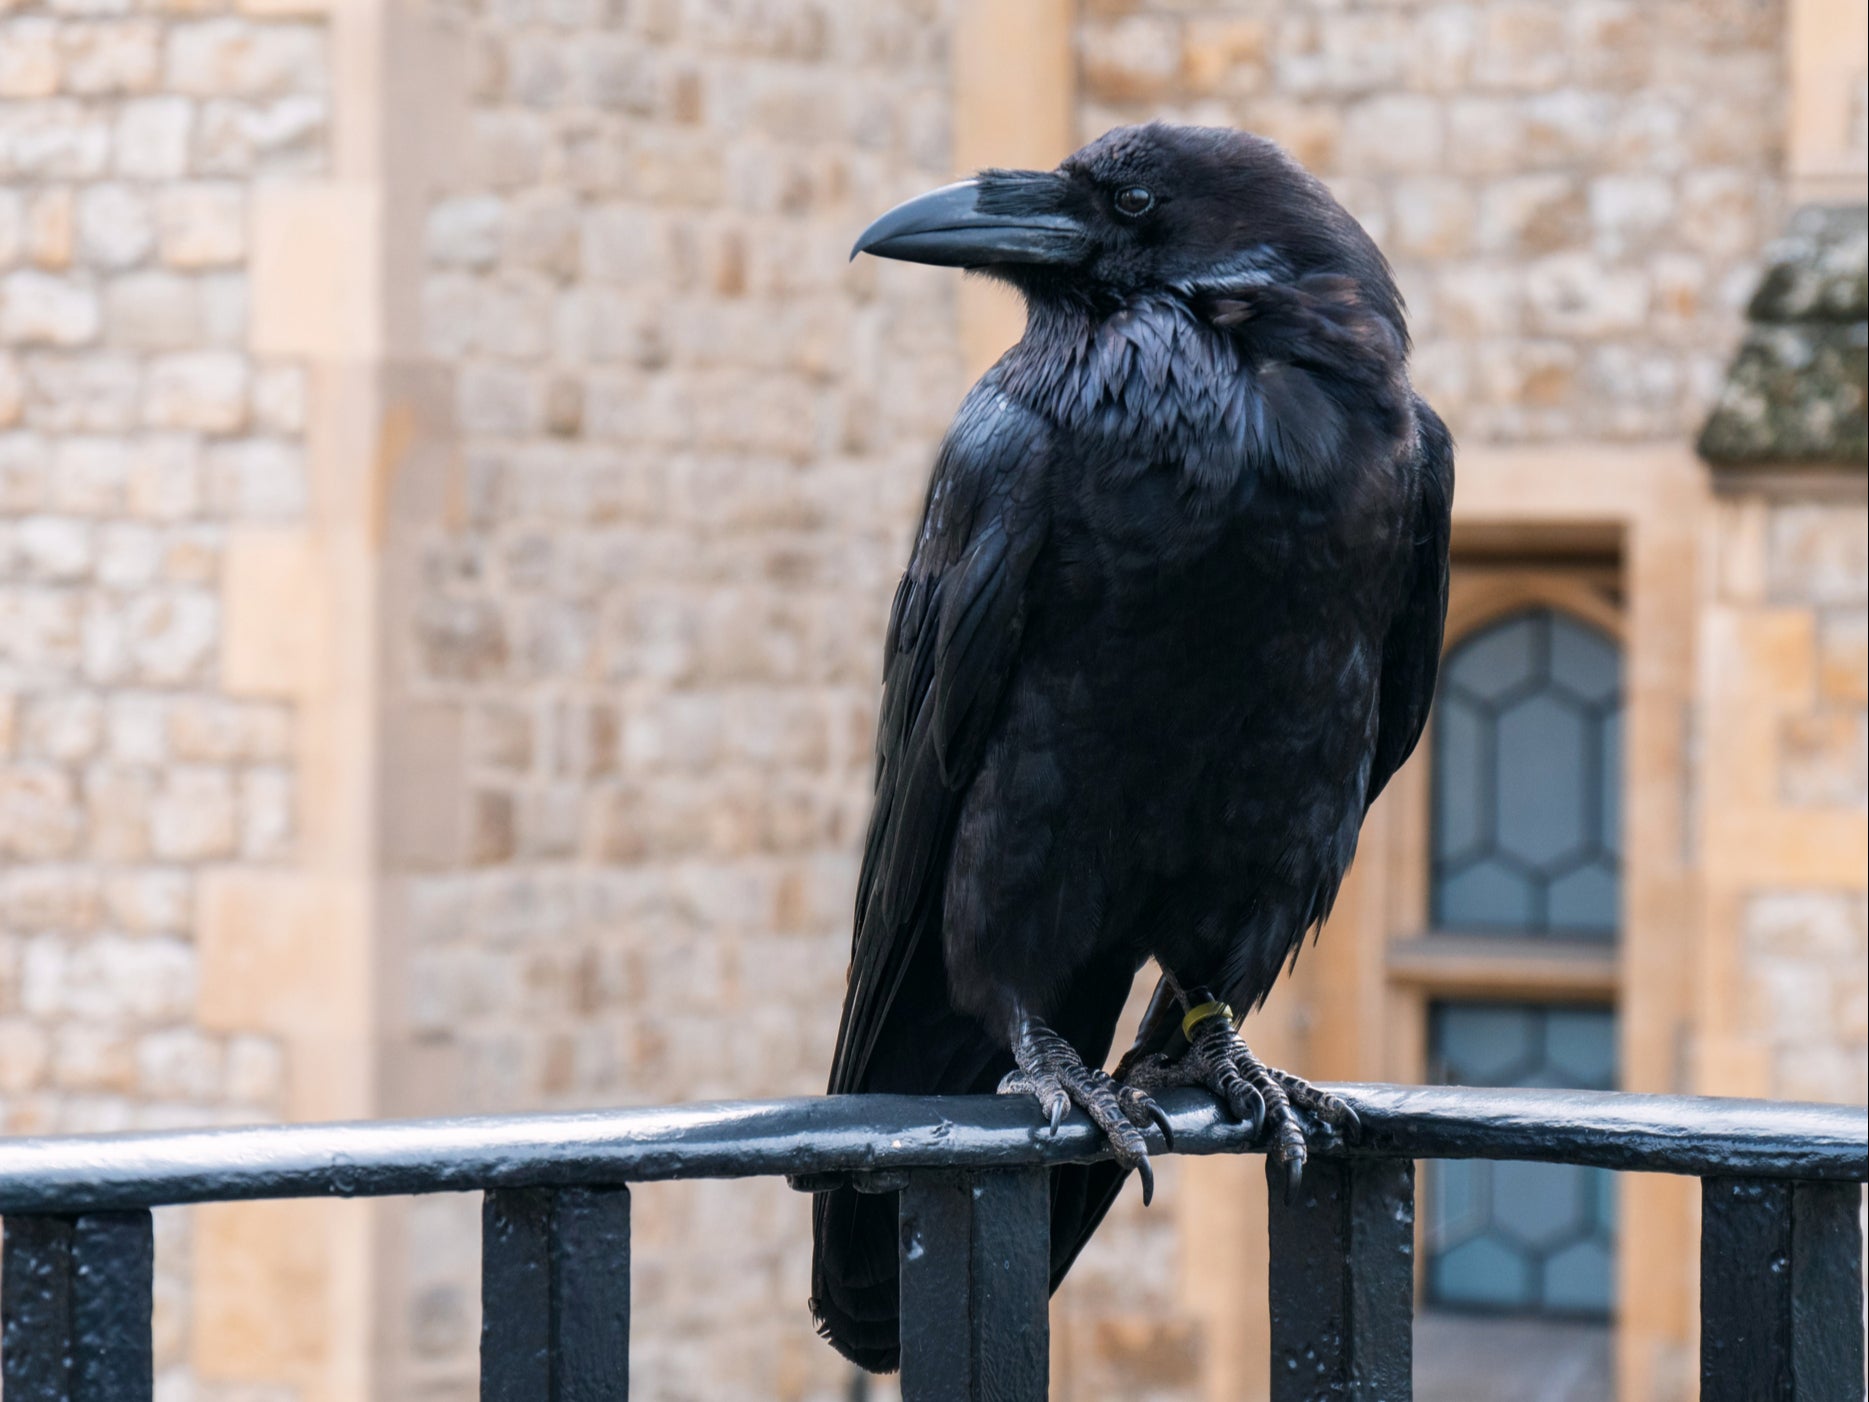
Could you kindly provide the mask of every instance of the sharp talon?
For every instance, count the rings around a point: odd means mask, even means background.
[[[1304,1163],[1303,1157],[1295,1157],[1286,1161],[1285,1202],[1286,1206],[1290,1206],[1294,1203],[1302,1183]]]
[[[1161,1131],[1166,1149],[1172,1150],[1175,1144],[1173,1128],[1165,1111],[1150,1098],[1145,1098],[1144,1110],[1148,1118]]]
[[[1060,1095],[1051,1102],[1049,1120],[1050,1134],[1054,1137],[1058,1134],[1064,1117],[1069,1107],[1068,1097]]]
[[[1231,1088],[1231,1093],[1228,1098],[1228,1109],[1236,1120],[1247,1127],[1250,1137],[1257,1139],[1265,1109],[1262,1095],[1248,1083],[1242,1082],[1239,1086]]]
[[[1154,1190],[1154,1177],[1152,1167],[1146,1153],[1135,1166],[1141,1181],[1143,1206],[1147,1207],[1151,1204]]]
[[[1340,1130],[1346,1141],[1353,1144],[1360,1143],[1363,1135],[1363,1128],[1359,1117],[1352,1107],[1340,1102],[1343,1118]]]

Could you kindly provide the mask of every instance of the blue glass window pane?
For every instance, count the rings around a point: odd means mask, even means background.
[[[1492,860],[1477,863],[1447,877],[1440,887],[1441,925],[1452,928],[1488,930],[1521,930],[1533,921],[1535,892],[1531,884],[1511,867],[1500,861]]]
[[[1604,780],[1598,795],[1603,850],[1614,856],[1620,856],[1622,844],[1620,789],[1619,781],[1622,771],[1622,712],[1618,709],[1603,716],[1600,740]]]
[[[1612,938],[1619,924],[1619,883],[1615,869],[1607,859],[1597,859],[1554,879],[1547,892],[1547,917],[1551,932],[1570,938]]]
[[[1498,795],[1498,842],[1507,853],[1527,865],[1548,870],[1586,845],[1591,837],[1592,815],[1585,811],[1587,773],[1580,762],[1586,754],[1587,717],[1548,689],[1506,708],[1496,719],[1501,768],[1509,782],[1501,782]]]
[[[1517,1077],[1531,1069],[1537,1059],[1538,1009],[1506,1005],[1453,1003],[1437,1005],[1434,1011],[1433,1041],[1437,1080],[1448,1085],[1501,1086],[1517,1084]]]
[[[1503,935],[1560,935],[1567,938],[1614,938],[1620,906],[1621,664],[1616,642],[1587,625],[1547,608],[1512,615],[1459,642],[1445,659],[1432,745],[1433,763],[1432,908],[1438,928]]]
[[[1603,1009],[1551,1009],[1544,1013],[1544,1049],[1547,1060],[1561,1079],[1559,1083],[1568,1089],[1612,1090],[1616,1083],[1616,1026],[1613,1014]]]
[[[1612,1303],[1613,1265],[1608,1242],[1592,1239],[1578,1242],[1553,1255],[1543,1263],[1542,1295],[1549,1310],[1554,1313],[1579,1314],[1607,1314]]]
[[[1429,1181],[1428,1201],[1431,1205],[1428,1226],[1428,1239],[1431,1250],[1438,1251],[1485,1232],[1491,1219],[1488,1198],[1491,1177],[1479,1171],[1489,1166],[1479,1160],[1457,1160],[1438,1164]]]
[[[1539,673],[1540,614],[1523,614],[1485,629],[1468,640],[1447,659],[1447,681],[1481,700],[1497,700],[1530,681]]]
[[[1476,1237],[1435,1257],[1429,1267],[1431,1293],[1436,1303],[1510,1309],[1526,1309],[1536,1300],[1532,1259],[1495,1236]]]
[[[1578,1237],[1587,1225],[1585,1193],[1570,1165],[1503,1161],[1493,1165],[1493,1228],[1523,1246],[1540,1249],[1557,1248]]]
[[[1430,1302],[1446,1307],[1532,1313],[1602,1316],[1612,1303],[1614,1236],[1613,1176],[1605,1171],[1565,1165],[1473,1162],[1432,1164],[1428,1172],[1426,1237]],[[1610,1010],[1561,1006],[1446,1002],[1431,1007],[1430,1055],[1436,1079],[1452,1084],[1544,1086],[1610,1090],[1616,1083],[1616,1020]]]
[[[1487,831],[1485,805],[1475,798],[1483,793],[1492,737],[1490,727],[1481,714],[1457,694],[1444,695],[1435,714],[1435,809],[1437,849],[1452,862],[1483,847]]]
[[[1615,704],[1621,691],[1621,658],[1615,643],[1593,629],[1561,614],[1554,614],[1551,637],[1550,673],[1561,687],[1585,703]]]

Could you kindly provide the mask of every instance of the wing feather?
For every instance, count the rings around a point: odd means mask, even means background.
[[[971,393],[937,459],[920,536],[891,611],[879,728],[875,803],[860,874],[850,973],[829,1089],[834,1093],[865,1090],[873,1051],[924,940],[939,939],[941,894],[954,824],[995,721],[1007,678],[1016,665],[1027,605],[1026,582],[1048,535],[1041,485],[1053,432],[1045,422],[1007,399],[991,374]],[[928,993],[945,999],[944,979]]]
[[[1411,468],[1415,483],[1414,549],[1405,594],[1385,639],[1379,693],[1378,732],[1366,797],[1366,809],[1413,751],[1423,732],[1436,687],[1448,598],[1448,564],[1454,472],[1453,441],[1443,422],[1426,402],[1416,398],[1415,409],[1418,432]]]

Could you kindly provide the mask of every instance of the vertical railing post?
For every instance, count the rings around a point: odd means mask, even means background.
[[[483,1203],[481,1402],[622,1402],[627,1397],[630,1296],[630,1202],[628,1188],[501,1189],[487,1192]]]
[[[1408,1159],[1312,1160],[1305,1167],[1300,1190],[1287,1202],[1284,1169],[1268,1158],[1272,1402],[1343,1402],[1408,1402],[1411,1396],[1414,1241],[1414,1164]]]
[[[6,1402],[148,1402],[153,1392],[152,1334],[153,1241],[149,1211],[129,1210],[66,1216],[19,1216],[6,1218],[0,1264],[0,1375]]]
[[[1043,1167],[952,1173],[929,1171],[912,1173],[900,1197],[900,1317],[903,1402],[1043,1402],[1048,1392],[1049,1344],[1049,1174]]]
[[[1701,1395],[1703,1402],[1826,1402],[1863,1397],[1864,1375],[1861,1191],[1859,1184],[1725,1178],[1704,1179],[1701,1248]]]

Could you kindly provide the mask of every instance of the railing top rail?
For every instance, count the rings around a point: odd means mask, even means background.
[[[640,1182],[676,1178],[883,1172],[930,1167],[973,1168],[1088,1161],[1107,1156],[1107,1145],[1080,1112],[1049,1136],[1026,1098],[877,1096],[826,1097],[448,1119],[311,1124],[0,1140],[0,1213],[74,1212],[204,1201],[280,1197],[395,1195],[501,1187]],[[1869,1175],[1869,1111],[1859,1107],[1617,1093],[1357,1084],[1330,1087],[1356,1108],[1365,1130],[1358,1144],[1325,1151],[1366,1156],[1555,1161],[1648,1172],[1864,1181]],[[1251,1152],[1247,1136],[1201,1092],[1164,1095],[1180,1153]]]

